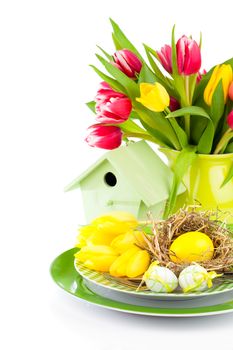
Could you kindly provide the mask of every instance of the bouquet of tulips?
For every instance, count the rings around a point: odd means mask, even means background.
[[[144,139],[164,147],[180,151],[177,161],[177,173],[176,180],[181,179],[189,166],[197,154],[208,154],[233,153],[233,58],[206,71],[201,69],[201,50],[202,38],[200,34],[199,44],[193,39],[184,35],[176,42],[175,35],[175,25],[172,31],[171,44],[163,46],[159,51],[144,44],[148,63],[123,33],[117,24],[111,20],[113,31],[112,37],[116,48],[115,53],[111,54],[99,47],[102,55],[96,54],[98,59],[105,69],[106,73],[94,66],[91,66],[103,81],[98,90],[95,99],[87,104],[95,114],[96,123],[89,127],[86,140],[90,146],[111,149],[119,147],[123,141],[127,141],[131,138]],[[228,182],[233,175],[233,167],[227,179]],[[174,186],[173,197],[177,183]]]

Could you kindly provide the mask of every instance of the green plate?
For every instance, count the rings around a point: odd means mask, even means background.
[[[74,248],[63,253],[54,260],[51,266],[51,275],[56,284],[67,292],[80,299],[97,305],[106,308],[113,309],[118,311],[144,315],[159,316],[171,317],[204,316],[213,315],[231,312],[233,311],[233,296],[232,292],[225,293],[224,296],[210,296],[209,298],[203,297],[201,306],[197,306],[197,301],[188,300],[186,301],[175,301],[176,308],[173,306],[172,301],[163,302],[155,301],[153,306],[138,305],[136,301],[136,297],[126,298],[127,302],[112,300],[115,296],[110,298],[99,294],[95,291],[91,290],[87,286],[85,281],[79,273],[75,270],[74,263],[74,253],[78,250]],[[213,305],[205,305],[207,299]]]

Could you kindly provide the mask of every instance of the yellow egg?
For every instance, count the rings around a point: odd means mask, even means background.
[[[213,256],[214,250],[214,246],[212,240],[206,234],[197,231],[189,232],[182,234],[177,238],[174,241],[171,245],[169,251],[170,258],[173,262],[177,263],[186,262],[184,263],[197,262],[201,262],[211,260]]]

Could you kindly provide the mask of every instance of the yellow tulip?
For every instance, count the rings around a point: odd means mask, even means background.
[[[222,83],[224,95],[224,98],[225,104],[227,99],[229,87],[231,82],[232,82],[233,76],[232,69],[230,65],[228,64],[224,64],[220,65],[217,65],[214,69],[210,79],[204,91],[204,100],[209,107],[211,104],[213,95],[218,85],[220,80],[222,80]]]
[[[170,101],[170,98],[166,90],[161,84],[156,82],[157,83],[152,84],[146,83],[141,83],[140,86],[140,92],[141,96],[138,98],[135,99],[149,109],[155,112],[161,112],[165,110],[169,105]]]
[[[88,246],[82,247],[80,251],[75,254],[75,258],[79,261],[83,263],[86,267],[96,271],[107,272],[108,272],[110,267],[117,257],[118,255],[114,250],[114,249],[108,246],[102,245],[90,245]]]
[[[143,238],[143,233],[140,231],[131,231],[124,234],[122,234],[118,236],[111,242],[111,246],[114,250],[120,254],[124,253],[127,250],[136,244],[141,246],[145,245],[145,242]]]
[[[133,278],[143,274],[147,269],[149,265],[150,261],[150,257],[148,252],[139,248],[135,246],[129,249],[116,259],[110,267],[109,271],[112,276],[117,277],[121,277],[126,276],[130,278]]]
[[[136,219],[135,218],[130,220],[131,221],[121,220],[120,218],[114,217],[110,215],[105,215],[107,216],[102,216],[94,220],[93,220],[91,224],[96,227],[96,229],[106,233],[116,235],[124,233],[128,231],[137,227],[138,223]]]
[[[100,215],[99,219],[107,217],[114,218],[120,221],[132,222],[137,223],[137,220],[133,214],[127,212],[121,211],[113,211],[109,213],[101,216]]]
[[[93,220],[90,225],[85,226],[80,228],[79,231],[76,242],[76,247],[82,248],[86,245],[90,244],[103,245],[110,245],[112,240],[119,235],[127,232],[131,230],[136,228],[138,225],[137,219],[131,214],[126,212],[113,212],[108,214],[101,216]]]

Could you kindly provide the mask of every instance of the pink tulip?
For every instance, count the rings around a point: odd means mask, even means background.
[[[95,99],[96,103],[96,119],[98,122],[110,124],[117,124],[125,122],[129,117],[132,110],[132,105],[131,101],[128,97],[121,93],[114,91],[107,83],[103,82],[100,86]]]
[[[233,101],[233,81],[232,81],[229,87],[228,94],[230,99]]]
[[[172,112],[179,109],[180,108],[180,104],[174,97],[170,96],[170,103],[169,108]]]
[[[202,78],[207,72],[204,68],[202,71],[198,71],[197,76],[197,83],[199,83],[200,82]]]
[[[136,78],[136,74],[140,73],[142,67],[142,63],[136,55],[132,52],[126,49],[122,49],[115,52],[113,56],[114,62],[111,63],[129,77],[132,78]]]
[[[109,150],[112,150],[119,147],[121,145],[122,139],[122,132],[120,128],[115,126],[108,126],[100,124],[96,124],[91,126],[88,128],[89,133],[85,140],[91,147],[96,147]]]
[[[177,55],[177,62],[179,74],[188,75],[194,74],[198,72],[201,66],[201,55],[200,48],[195,40],[189,38],[185,36],[182,36],[178,41],[176,45]]]
[[[227,118],[227,121],[229,128],[233,129],[233,109],[229,114]]]
[[[160,51],[157,51],[157,54],[159,58],[160,62],[164,68],[168,73],[172,74],[172,51],[171,46],[167,45],[164,45],[164,47],[162,47]]]

